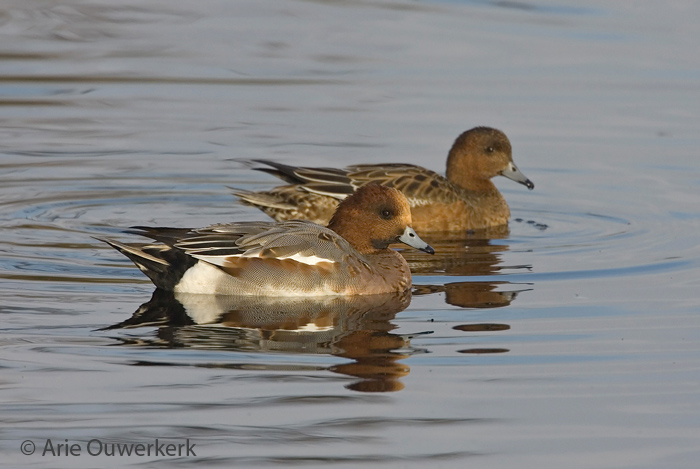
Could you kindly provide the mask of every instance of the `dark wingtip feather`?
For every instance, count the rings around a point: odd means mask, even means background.
[[[254,168],[252,169],[270,174],[290,184],[296,184],[304,182],[295,173],[298,168],[293,166],[275,162],[270,160],[261,159],[257,159],[253,162],[269,166],[265,167]]]
[[[126,230],[125,233],[134,234],[155,240],[171,246],[181,239],[191,234],[193,230],[189,228],[159,227],[133,226]]]
[[[198,260],[187,255],[180,250],[163,245],[129,245],[103,238],[95,238],[106,243],[128,258],[159,288],[172,291],[187,270],[196,264]]]

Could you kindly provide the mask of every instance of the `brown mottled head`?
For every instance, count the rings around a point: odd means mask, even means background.
[[[388,248],[391,243],[401,242],[431,254],[435,252],[428,244],[421,240],[412,228],[410,205],[404,195],[396,189],[373,184],[367,184],[358,189],[351,195],[340,203],[328,226],[345,239],[356,249],[363,254],[375,253]]]
[[[461,134],[454,143],[448,155],[446,175],[450,181],[466,189],[473,190],[491,189],[493,186],[490,180],[493,176],[501,175],[520,183],[531,189],[535,186],[513,163],[511,143],[505,134],[499,130],[487,127],[476,127]]]

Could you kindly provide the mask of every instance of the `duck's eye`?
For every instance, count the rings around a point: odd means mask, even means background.
[[[380,215],[383,219],[387,220],[391,219],[393,214],[391,210],[387,209],[383,209],[380,211]]]
[[[495,151],[494,147],[490,146],[491,147],[487,147],[486,150],[487,153],[493,153]]]

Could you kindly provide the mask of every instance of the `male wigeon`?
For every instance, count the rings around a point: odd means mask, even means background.
[[[402,291],[411,287],[411,275],[407,263],[399,253],[388,246],[399,241],[433,255],[434,250],[417,236],[411,225],[411,214],[408,201],[398,190],[372,184],[364,186],[339,204],[327,228],[309,221],[295,220],[283,222],[243,222],[215,225],[199,229],[134,227],[129,231],[156,240],[159,244],[129,245],[110,240],[103,240],[132,260],[159,288],[176,292],[230,295],[294,296],[375,294]]]
[[[244,203],[255,206],[276,220],[305,219],[321,224],[327,223],[339,202],[359,187],[373,183],[394,187],[402,191],[410,202],[414,227],[419,231],[455,231],[483,229],[507,224],[510,216],[508,204],[490,179],[499,174],[533,189],[535,185],[513,164],[511,143],[503,132],[489,127],[477,127],[463,133],[457,138],[448,154],[446,177],[419,166],[407,164],[367,164],[350,166],[344,169],[295,167],[264,160],[254,160],[269,167],[256,169],[272,174],[291,184],[260,192],[233,190]]]

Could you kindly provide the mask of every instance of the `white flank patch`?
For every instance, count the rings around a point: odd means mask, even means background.
[[[230,282],[230,276],[218,268],[206,262],[200,261],[192,267],[188,269],[178,283],[174,288],[174,292],[205,294],[230,294],[234,292],[221,291],[223,286]]]
[[[333,260],[312,255],[313,256],[304,256],[298,253],[283,259],[290,259],[302,263],[309,265],[315,265],[319,263],[325,262],[330,263],[336,263]]]
[[[212,264],[224,267],[230,265],[227,259],[243,257],[243,258],[260,257],[260,252],[248,251],[246,253],[239,255],[219,256],[195,255],[193,257],[211,264]],[[316,256],[315,255],[307,256],[298,253],[291,256],[275,258],[280,260],[285,259],[290,259],[297,262],[309,265],[316,265],[320,263],[336,263],[333,260]]]

